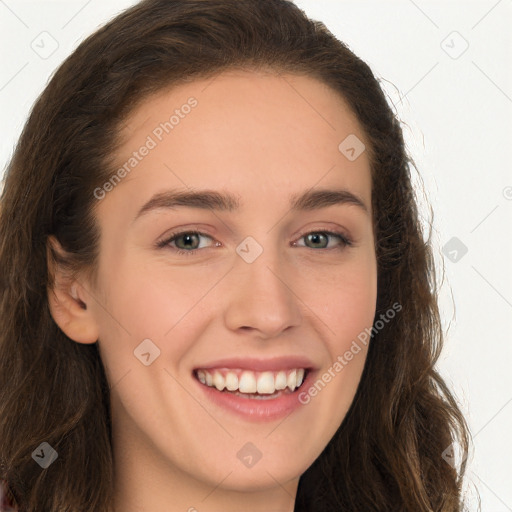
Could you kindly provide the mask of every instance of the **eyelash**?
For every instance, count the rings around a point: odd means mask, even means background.
[[[185,230],[183,231],[171,233],[171,236],[157,243],[157,248],[171,248],[172,251],[180,255],[189,256],[195,256],[200,249],[183,250],[176,247],[171,247],[169,244],[181,236],[186,234],[203,236],[208,238],[213,239],[211,236],[196,230]],[[353,246],[353,242],[345,235],[341,233],[329,230],[315,230],[304,233],[299,236],[299,240],[310,234],[317,234],[319,233],[337,238],[341,241],[341,245],[333,248],[327,248],[319,249],[324,251],[341,250]],[[312,250],[319,250],[312,248],[308,248]]]

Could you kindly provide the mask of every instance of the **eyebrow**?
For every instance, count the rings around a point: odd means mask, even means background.
[[[233,212],[240,208],[239,198],[234,194],[207,189],[198,191],[186,191],[170,190],[155,194],[152,198],[141,207],[133,221],[153,210],[162,209],[174,209],[178,207],[184,207],[218,211],[224,211]],[[289,203],[291,211],[310,211],[336,205],[350,204],[356,206],[368,215],[370,211],[363,200],[355,194],[347,190],[341,189],[311,189],[301,193],[289,196]]]

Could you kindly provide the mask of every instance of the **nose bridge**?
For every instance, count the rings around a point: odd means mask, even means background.
[[[290,326],[300,325],[301,316],[298,300],[293,291],[293,281],[288,278],[293,273],[288,271],[286,259],[281,246],[271,241],[272,236],[266,236],[264,245],[259,243],[254,237],[248,237],[241,242],[236,249],[237,255],[232,273],[228,292],[229,296],[226,313],[226,322],[231,329],[237,329],[241,327],[259,330],[267,336],[274,336]]]

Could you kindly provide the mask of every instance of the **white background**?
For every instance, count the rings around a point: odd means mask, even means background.
[[[512,138],[512,0],[467,2],[411,0],[387,1],[296,0],[297,4],[312,18],[320,20],[370,66],[381,83],[402,122],[407,145],[416,163],[434,212],[434,247],[439,267],[439,281],[444,276],[440,299],[446,335],[445,349],[439,365],[440,371],[454,390],[469,421],[476,449],[469,455],[468,490],[470,511],[478,510],[474,488],[480,493],[483,512],[512,511],[511,461],[512,443],[509,434],[512,430],[512,341],[510,333],[512,325],[512,172],[510,167]],[[36,1],[0,0],[0,37],[2,52],[0,75],[0,165],[3,172],[34,100],[43,89],[52,73],[81,40],[134,1],[120,0],[105,2],[98,0]],[[446,245],[454,236],[468,249],[465,254]],[[34,49],[38,44],[39,52],[56,50],[50,55],[39,55]],[[428,221],[429,215],[422,201],[423,216]]]

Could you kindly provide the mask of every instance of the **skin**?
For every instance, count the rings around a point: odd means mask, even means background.
[[[355,117],[339,95],[314,78],[247,71],[229,71],[211,80],[189,82],[145,100],[127,119],[117,161],[120,167],[146,140],[153,130],[193,95],[199,103],[100,201],[95,200],[101,233],[97,287],[83,277],[71,283],[57,270],[57,282],[48,299],[54,319],[71,339],[81,343],[98,343],[111,388],[115,468],[115,511],[178,512],[293,511],[299,477],[313,463],[339,427],[355,395],[367,353],[365,345],[310,403],[299,408],[283,420],[258,422],[243,419],[205,400],[191,370],[216,359],[234,356],[266,358],[299,354],[309,357],[323,375],[366,327],[370,329],[375,315],[377,276],[372,224],[370,163],[366,152],[350,162],[337,148],[350,133],[366,141]],[[140,207],[159,191],[190,188],[229,191],[238,196],[242,207],[237,211],[213,211],[184,207],[154,210],[133,221]],[[344,188],[360,197],[369,210],[345,203],[308,211],[291,212],[287,196],[313,188]],[[179,255],[172,249],[187,247],[182,237],[163,249],[154,246],[178,228],[202,231],[206,235],[192,242],[196,255]],[[133,351],[147,337],[161,350],[151,366],[143,366]],[[264,250],[250,265],[237,254],[236,247],[250,235]],[[249,469],[236,457],[239,450],[249,441],[263,454],[259,462]],[[312,243],[306,235],[328,229],[348,235],[354,245],[344,247],[336,236]]]

